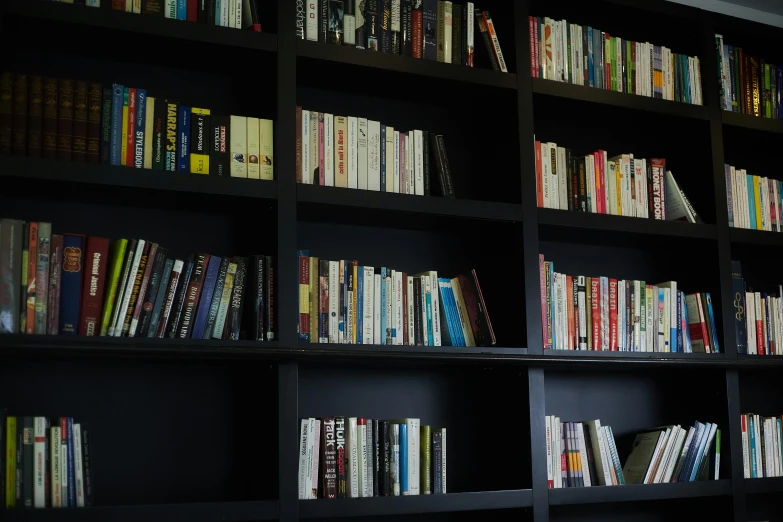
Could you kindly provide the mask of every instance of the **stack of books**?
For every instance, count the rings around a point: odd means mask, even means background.
[[[439,195],[449,198],[455,198],[454,188],[443,136],[422,130],[400,131],[376,121],[350,116],[336,116],[332,114],[307,110],[297,107],[296,116],[296,170],[298,183],[417,195]],[[432,187],[431,179],[437,183]]]
[[[149,96],[146,89],[129,87],[118,84],[109,86],[64,78],[56,78],[6,72],[0,75],[0,153],[24,156],[179,172],[269,180],[274,179],[273,152],[273,121],[251,117],[218,115],[207,109],[187,106],[171,100]]]
[[[386,267],[359,266],[356,260],[331,261],[308,255],[310,251],[302,250],[299,254],[299,307],[298,337],[301,342],[322,343],[472,347],[494,345],[496,341],[475,269],[450,279],[439,277],[435,270],[413,275]]]
[[[742,48],[725,43],[722,35],[716,33],[715,40],[717,51],[719,82],[721,89],[721,105],[724,110],[773,119],[783,119],[783,67],[772,64],[762,58],[745,53]]]
[[[461,3],[441,0],[315,0],[297,4],[296,25],[297,38],[348,46],[379,52],[473,67],[475,55],[475,31],[479,32],[491,66],[494,70],[508,72],[493,21],[489,12],[475,9],[473,2]]]
[[[651,285],[644,281],[618,280],[605,277],[572,276],[555,272],[553,262],[545,261],[542,253],[539,257],[540,269],[541,313],[544,348],[559,350],[587,350],[653,352],[720,353],[711,297],[709,293],[686,294],[678,289],[678,282],[672,281]]]
[[[781,301],[783,297],[783,286],[777,285],[776,289],[777,295],[754,291],[754,289],[747,285],[742,277],[740,261],[731,261],[732,284],[735,297],[733,301],[734,309],[736,341],[738,353],[757,355],[783,355],[783,307]]]
[[[549,18],[530,16],[529,21],[531,44],[531,73],[534,78],[543,78],[568,83],[698,105],[703,105],[699,58],[675,53],[666,47],[652,44],[625,40],[595,28]]]
[[[246,29],[261,33],[261,26],[257,0],[227,0],[223,1],[185,0],[111,0],[111,8],[115,10],[146,15],[207,24],[217,26]],[[100,7],[101,0],[85,0],[75,3],[93,7]],[[67,3],[75,2],[65,0],[51,0]]]
[[[636,435],[630,453],[623,467],[618,452],[611,426],[602,426],[600,420],[581,422],[562,422],[557,416],[546,416],[546,424],[548,488],[604,486],[631,484],[648,484],[719,479],[721,434],[716,424],[695,422],[694,426],[686,429],[678,425],[657,427]]]
[[[763,417],[757,414],[741,414],[743,469],[745,478],[783,477],[783,428],[781,424],[783,416]]]
[[[395,420],[375,420],[357,417],[302,418],[300,435],[299,472],[299,499],[325,499],[437,494],[446,494],[446,429],[421,425],[418,417]]]
[[[6,409],[0,408],[0,442],[2,449],[0,456],[0,478],[4,478],[3,499],[5,508],[67,508],[88,507],[93,505],[94,487],[92,472],[92,456],[90,442],[91,429],[69,417],[54,418],[6,415]]]
[[[783,217],[781,213],[783,190],[783,182],[765,177],[747,174],[746,170],[741,169],[725,164],[726,187],[729,221],[730,227],[779,232],[783,231]]]
[[[701,219],[675,180],[672,172],[666,170],[666,160],[661,158],[648,159],[635,158],[633,154],[625,154],[609,157],[606,151],[600,150],[584,156],[578,156],[568,149],[551,142],[535,141],[537,207],[664,220],[674,220],[701,223]]]
[[[0,273],[8,275],[0,289],[0,333],[194,339],[231,339],[274,340],[274,280],[271,256],[222,257],[201,253],[181,260],[167,249],[149,240],[121,239],[114,241],[100,237],[69,234],[52,234],[51,223],[0,219]]]

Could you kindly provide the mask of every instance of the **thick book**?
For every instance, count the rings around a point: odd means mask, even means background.
[[[29,86],[28,99],[27,122],[27,155],[30,157],[40,157],[42,153],[43,105],[43,80],[41,76],[30,75],[28,81]]]
[[[99,335],[102,336],[110,335],[108,333],[116,306],[117,296],[119,292],[120,279],[124,265],[128,243],[127,239],[120,239],[113,242],[110,249],[109,259],[107,271],[107,279],[104,292],[101,322],[100,326]]]
[[[84,279],[81,300],[81,307],[79,325],[79,335],[88,336],[96,336],[100,334],[100,330],[102,314],[104,289],[107,272],[109,252],[109,239],[91,236],[86,240],[86,254],[84,258]]]
[[[72,79],[63,78],[58,81],[57,90],[58,103],[57,108],[57,159],[64,161],[71,161],[72,157],[73,143],[74,103],[74,83]]]
[[[86,147],[86,162],[95,164],[100,163],[101,144],[102,136],[102,114],[105,98],[110,101],[110,96],[104,97],[104,91],[100,83],[90,83],[89,87],[87,100]]]
[[[38,222],[37,227],[37,255],[35,259],[35,267],[33,272],[35,279],[34,294],[35,292],[33,322],[35,334],[46,334],[48,325],[47,321],[48,315],[48,296],[51,244],[51,223]],[[30,317],[28,314],[28,323],[30,323]],[[76,298],[78,301],[78,294]]]
[[[76,81],[75,84],[73,102],[73,127],[72,158],[74,162],[86,162],[87,142],[87,123],[88,101],[88,86],[87,82],[81,81]]]

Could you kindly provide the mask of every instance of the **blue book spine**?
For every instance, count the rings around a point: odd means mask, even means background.
[[[594,62],[594,73],[596,85],[597,88],[603,88],[603,68],[602,52],[603,48],[601,34],[598,29],[593,29]]]
[[[189,165],[190,160],[189,155],[190,115],[190,107],[178,105],[177,128],[177,172],[189,172]]]
[[[386,294],[387,290],[386,285],[386,268],[382,266],[381,271],[380,285],[381,287],[381,298],[380,302],[381,306],[381,327],[380,344],[385,344],[386,336],[385,337],[386,325],[386,321],[387,319],[386,314],[387,310],[386,303]]]
[[[433,60],[437,60],[436,39],[437,15],[437,0],[423,0],[423,25],[422,29],[423,37],[423,59]],[[479,44],[476,38],[476,49],[478,53]]]
[[[62,335],[78,335],[84,259],[84,237],[76,235],[65,235],[63,239],[62,269],[61,278],[60,319],[59,330]]]
[[[111,165],[111,142],[112,112],[113,91],[111,87],[104,87],[102,91],[101,118],[101,131],[100,154],[100,164]]]
[[[695,424],[696,431],[692,440],[686,459],[685,464],[678,479],[681,482],[685,482],[690,480],[690,472],[703,437],[706,436],[706,432],[707,424],[703,424],[697,421]]]
[[[68,484],[68,507],[76,507],[76,489],[74,452],[73,417],[67,417],[67,462]]]
[[[451,330],[456,336],[456,346],[462,347],[466,346],[464,336],[456,307],[456,302],[453,289],[450,283],[447,289],[448,308],[451,315],[450,326]]]
[[[746,175],[747,179],[748,189],[748,206],[750,217],[750,229],[756,229],[755,198],[753,187],[753,175]]]
[[[434,346],[433,330],[432,313],[432,302],[431,291],[426,293],[426,315],[427,319],[428,339],[429,346]]]
[[[442,323],[442,329],[447,335],[446,337],[450,343],[450,346],[458,346],[456,335],[452,323],[450,307],[448,301],[448,285],[451,281],[446,278],[438,278],[439,285],[437,286],[440,293],[440,297],[441,307],[446,318],[445,325]]]
[[[122,115],[124,87],[119,84],[113,84],[112,91],[112,106],[110,148],[111,146],[110,159],[110,164],[116,166],[121,166]]]
[[[677,322],[677,318],[678,314],[675,314],[675,324],[670,324],[670,351],[675,352],[677,351],[679,323]],[[672,310],[676,312],[676,310],[674,307],[678,306],[678,300],[679,296],[675,292],[670,292],[670,306]]]
[[[399,426],[399,474],[400,490],[402,495],[408,494],[408,460],[407,441],[408,437],[407,428],[407,424],[401,423]]]
[[[685,103],[691,103],[690,96],[690,88],[689,67],[688,63],[687,56],[683,55],[681,58],[684,81],[684,85]]]
[[[751,478],[758,478],[758,472],[757,468],[755,432],[754,414],[748,414],[749,424],[749,435],[751,470]]]
[[[380,191],[385,193],[386,189],[386,126],[382,124],[380,126],[380,150],[381,148],[380,157]]]
[[[678,352],[683,352],[683,337],[682,318],[683,320],[682,311],[682,306],[683,296],[682,292],[678,292],[676,298],[677,313],[676,336],[676,350],[672,350]]]
[[[177,0],[177,20],[187,20],[187,0]]]
[[[711,326],[714,340],[713,353],[720,353],[717,333],[715,325],[715,320],[713,311],[713,307],[711,297],[709,292],[705,293]],[[767,320],[769,325],[769,317],[767,314]]]
[[[689,481],[695,481],[701,461],[704,457],[704,454],[707,449],[707,443],[709,440],[709,436],[713,425],[707,422],[703,431],[701,440],[690,471]]]
[[[589,25],[586,29],[587,33],[587,38],[588,42],[587,46],[588,52],[588,78],[590,87],[595,87],[594,78],[594,59],[593,36],[593,32]]]
[[[356,344],[363,344],[363,314],[364,300],[363,296],[364,292],[364,266],[358,266],[357,271],[357,275],[358,279],[357,284],[357,309],[353,311],[356,318]]]
[[[138,88],[136,90],[136,114],[135,119],[134,160],[133,168],[143,168],[144,154],[145,131],[145,127],[147,100],[146,90]]]
[[[191,336],[192,339],[202,339],[209,313],[209,309],[213,297],[220,266],[222,259],[216,256],[211,256],[208,265],[199,302]]]
[[[729,164],[724,165],[725,174],[727,195],[728,205],[728,215],[729,227],[734,227],[734,216],[733,218],[734,210],[734,201],[738,196],[732,192],[732,187],[730,171],[731,168]]]

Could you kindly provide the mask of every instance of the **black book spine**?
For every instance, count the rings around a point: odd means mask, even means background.
[[[317,0],[318,2],[319,17],[318,40],[319,42],[326,43],[328,40],[328,32],[329,22],[328,18],[329,12],[329,6],[328,4],[329,0]]]
[[[463,65],[463,47],[462,43],[463,37],[463,7],[461,4],[454,2],[452,9],[452,64],[457,65]]]
[[[401,5],[401,11],[400,15],[401,19],[401,41],[402,45],[401,54],[408,57],[412,56],[412,0],[402,0]]]
[[[16,506],[20,507],[24,506],[23,500],[24,498],[23,494],[24,472],[25,468],[24,463],[24,432],[25,434],[23,417],[17,417],[17,431],[16,462],[15,471],[16,475],[15,480],[15,492]],[[22,426],[19,425],[20,419],[22,420]]]
[[[165,262],[159,284],[158,283],[159,289],[150,314],[150,318],[146,336],[149,338],[155,338],[157,335],[163,304],[165,301],[170,278],[174,261],[173,259],[169,259]]]
[[[306,11],[305,0],[296,0],[296,30],[296,35],[297,39],[304,40],[305,36]]]
[[[266,303],[264,307],[265,311],[266,337],[266,341],[273,341],[275,337],[274,333],[276,328],[275,321],[275,272],[273,264],[272,256],[265,256],[265,261],[264,265],[266,270],[265,289]]]
[[[208,6],[207,0],[198,0],[198,5],[197,22],[205,25],[208,21],[208,16],[207,12]]]
[[[435,169],[437,172],[437,179],[438,179],[442,197],[447,197],[448,191],[445,178],[443,160],[438,144],[438,135],[431,133],[429,135],[433,152],[434,152],[434,158]]]
[[[112,97],[112,91],[111,87],[107,87],[102,90],[101,134],[100,151],[100,164],[110,164],[111,136]]]
[[[225,176],[229,176],[229,117],[221,115],[211,115],[211,130],[210,142],[211,144],[210,153],[210,175]]]
[[[646,171],[648,194],[648,214],[650,219],[654,219],[655,214],[653,185],[652,178],[652,172],[651,161],[646,161]]]
[[[430,164],[429,132],[425,131],[422,131],[422,145],[423,167],[424,195],[427,196],[431,195]]]
[[[392,435],[389,421],[380,421],[382,425],[381,428],[381,435],[383,439],[383,464],[382,462],[383,484],[384,488],[382,493],[384,497],[392,495],[393,483],[391,460],[391,448],[392,450],[391,439]]]
[[[432,431],[431,456],[432,492],[434,494],[443,494],[441,467],[442,469],[442,434],[440,429],[433,428]]]
[[[573,206],[573,210],[577,211],[580,209],[579,190],[580,171],[580,164],[582,169],[584,169],[584,158],[578,158],[571,156],[570,149],[567,150],[572,171],[571,178],[568,180],[572,187],[572,193],[569,201]]]
[[[143,304],[139,317],[139,328],[136,336],[141,337],[146,337],[151,318],[153,309],[158,293],[166,259],[166,249],[159,247],[154,262]]]
[[[380,468],[382,461],[380,457],[380,447],[379,443],[383,440],[379,433],[380,425],[379,420],[371,420],[372,425],[373,443],[372,451],[373,463],[373,485],[374,487],[373,496],[377,497],[380,496],[383,489],[382,478],[384,474],[380,472]]]
[[[345,417],[336,417],[335,422],[336,458],[337,480],[337,498],[347,498],[346,483],[345,457],[346,453],[345,442]]]
[[[379,0],[380,25],[381,45],[380,52],[387,53],[392,53],[391,28],[391,0]]]
[[[579,162],[578,183],[578,210],[585,212],[587,211],[586,204],[586,158],[580,158]]]
[[[415,345],[419,346],[423,345],[423,336],[421,312],[421,281],[419,277],[414,277],[414,315],[415,341]]]
[[[745,287],[741,272],[741,263],[738,261],[731,261],[732,286],[734,295],[733,298],[737,352],[746,355],[748,346],[747,337],[745,297]]]
[[[578,425],[582,427],[584,436],[586,452],[587,452],[588,470],[589,476],[591,480],[591,484],[598,485],[598,479],[596,473],[592,442],[590,431],[587,427],[580,423],[581,424]]]
[[[379,51],[381,43],[380,30],[381,32],[381,24],[380,20],[382,11],[381,6],[382,0],[365,0],[366,4],[365,18],[366,34],[366,49],[373,51]]]
[[[35,470],[34,459],[34,418],[26,415],[23,419],[23,494],[24,507],[29,508],[33,508],[33,490]]]
[[[221,262],[219,269],[212,300],[207,318],[207,322],[202,337],[204,339],[211,339],[218,312],[220,302],[230,261],[229,257],[224,257]]]
[[[215,19],[216,13],[215,4],[215,0],[206,0],[206,23],[211,26],[215,26]]]
[[[231,299],[229,311],[229,329],[227,337],[232,340],[239,340],[241,333],[241,324],[242,312],[247,273],[247,258],[239,257],[235,259],[237,267]]]
[[[500,70],[497,60],[495,56],[492,44],[490,40],[488,30],[483,18],[481,10],[477,9],[475,11],[476,22],[475,26],[477,31],[480,32],[485,49],[493,70],[498,71]]]
[[[455,193],[453,185],[453,181],[450,170],[448,159],[445,148],[445,141],[442,135],[437,135],[437,147],[438,155],[440,156],[443,169],[443,177],[445,184],[445,196],[449,198],[455,198]]]
[[[567,196],[568,210],[571,211],[575,210],[575,207],[573,203],[574,194],[573,183],[573,178],[574,174],[573,165],[570,159],[570,149],[566,149],[566,180]]]
[[[264,324],[265,316],[264,308],[265,282],[265,257],[257,255],[251,257],[248,279],[248,287],[252,294],[252,306],[248,306],[246,312],[250,326],[249,334],[252,339],[258,341],[265,341],[265,328]]]
[[[0,408],[0,492],[2,492],[3,498],[3,502],[5,501],[6,487],[6,471],[7,435],[6,431],[7,423],[7,413],[4,408]]]
[[[186,265],[180,277],[176,291],[173,307],[170,316],[167,336],[170,338],[176,338],[182,318],[182,314],[187,292],[195,263],[192,256],[186,261]]]
[[[83,491],[85,507],[91,507],[94,502],[93,482],[92,471],[90,436],[91,430],[82,423],[82,453],[83,475]]]
[[[342,45],[343,43],[344,31],[344,4],[343,0],[328,0],[328,42],[333,44]]]

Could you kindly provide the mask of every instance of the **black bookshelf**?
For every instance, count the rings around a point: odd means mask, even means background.
[[[724,163],[776,173],[777,157],[746,146],[755,140],[772,150],[783,129],[781,122],[720,110],[713,33],[726,31],[732,42],[755,50],[781,38],[783,30],[717,15],[662,0],[595,0],[581,7],[564,0],[488,0],[511,73],[493,72],[485,62],[470,68],[299,40],[294,35],[295,2],[280,0],[262,5],[263,34],[112,11],[108,0],[99,9],[54,2],[0,0],[0,39],[4,45],[3,67],[53,75],[72,66],[78,76],[94,70],[93,81],[151,84],[171,97],[182,89],[193,103],[275,120],[275,181],[247,180],[0,156],[0,215],[61,223],[67,230],[111,237],[154,237],[183,251],[260,252],[276,256],[277,340],[263,343],[247,341],[9,336],[0,337],[0,394],[10,411],[53,410],[91,422],[100,451],[96,451],[96,506],[85,510],[0,510],[0,520],[224,521],[325,519],[516,520],[539,522],[574,520],[670,520],[671,513],[690,510],[738,521],[773,518],[783,479],[743,479],[739,414],[748,411],[782,412],[783,400],[776,390],[783,357],[737,354],[729,261],[740,258],[754,275],[771,266],[763,254],[783,246],[783,234],[728,228]],[[378,266],[388,256],[400,266],[449,272],[477,268],[499,345],[472,348],[310,344],[297,341],[298,299],[297,248],[325,258],[349,257]],[[657,281],[677,280],[685,290],[712,292],[721,354],[544,351],[541,338],[538,253],[570,272]],[[337,413],[387,419],[406,415],[407,409],[450,430],[448,495],[335,500],[299,500],[297,485],[299,418]],[[295,106],[343,112],[443,133],[454,169],[458,200],[295,184]],[[723,432],[720,480],[688,483],[547,489],[544,416],[558,412],[570,420],[599,418],[608,425],[632,409],[626,431],[675,422],[716,421]],[[703,107],[530,78],[528,15],[564,18],[701,57]],[[536,208],[533,137],[576,149],[638,152],[643,157],[664,156],[705,223],[691,224]],[[126,432],[114,446],[110,438],[136,420],[154,425],[162,437]],[[263,74],[260,88],[230,63],[247,63]],[[155,486],[170,473],[176,488],[143,487],[150,472]],[[56,49],[42,45],[44,32],[60,42]],[[776,273],[770,273],[757,284],[777,284]],[[130,463],[123,448],[138,441]],[[123,54],[130,41],[138,45],[139,53]],[[47,385],[54,382],[63,393],[52,394]],[[191,458],[199,451],[210,451],[206,459]],[[669,22],[681,31],[660,31]]]

